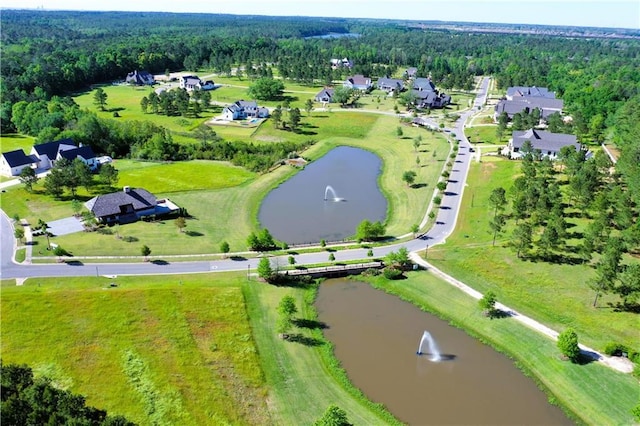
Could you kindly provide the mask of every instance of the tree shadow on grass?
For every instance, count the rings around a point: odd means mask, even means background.
[[[294,334],[288,335],[287,340],[293,342],[302,344],[306,346],[312,347],[316,347],[321,346],[325,344],[322,340],[311,337],[308,337],[298,333],[299,334]]]
[[[191,237],[199,237],[205,235],[201,233],[196,231],[192,231],[188,230],[189,231],[185,231],[185,234]]]
[[[608,305],[612,308],[613,308],[614,312],[628,312],[633,313],[640,314],[640,303],[626,302],[627,303],[623,302],[611,303],[611,301]]]

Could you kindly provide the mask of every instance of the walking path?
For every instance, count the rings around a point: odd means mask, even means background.
[[[482,298],[482,294],[460,281],[445,273],[426,261],[415,252],[411,252],[410,257],[413,262],[425,268],[431,273],[435,275],[474,298],[478,300]],[[606,356],[587,346],[579,344],[580,349],[584,355],[611,368],[624,373],[631,373],[634,367],[632,362],[626,358]],[[508,314],[510,317],[532,329],[539,332],[556,341],[558,337],[558,332],[528,317],[501,303],[496,303],[496,308]]]

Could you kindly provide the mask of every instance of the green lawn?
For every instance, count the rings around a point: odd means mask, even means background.
[[[375,286],[400,296],[464,329],[470,334],[488,342],[514,359],[526,373],[530,375],[545,389],[551,392],[550,401],[556,401],[582,423],[596,425],[626,425],[634,423],[630,411],[638,402],[638,381],[630,375],[621,373],[594,362],[584,365],[577,365],[560,359],[558,350],[554,341],[509,318],[491,320],[483,316],[476,300],[430,274],[422,272],[411,272],[408,280],[390,281],[381,278],[371,279]]]
[[[35,143],[35,138],[27,135],[15,134],[4,134],[0,136],[0,151],[4,153],[5,152],[13,151],[18,149],[22,149],[28,155],[32,147]]]
[[[183,162],[165,163],[152,163],[129,160],[115,160],[114,165],[119,171],[119,184],[134,187],[143,187],[154,193],[168,193],[201,190],[214,190],[238,186],[254,178],[255,174],[243,168],[237,167],[221,162],[199,160]]]
[[[505,131],[505,136],[503,136],[502,140],[499,140],[496,134],[497,125],[488,125],[486,126],[481,126],[469,127],[465,128],[465,135],[471,143],[476,144],[487,144],[491,145],[498,144],[505,144],[507,137]]]
[[[490,209],[488,203],[490,192],[499,185],[509,189],[515,175],[519,172],[520,162],[497,159],[483,159],[483,163],[472,163],[468,181],[470,186],[465,192],[456,230],[444,245],[430,249],[428,254],[430,262],[481,292],[493,289],[499,301],[535,318],[555,330],[562,330],[570,326],[575,328],[582,342],[601,351],[607,342],[617,341],[638,349],[637,314],[616,311],[608,306],[608,302],[616,302],[617,298],[605,297],[596,309],[591,306],[595,294],[586,283],[594,276],[594,269],[585,265],[556,264],[517,259],[514,251],[505,245],[514,222],[510,222],[509,232],[500,238],[495,247],[491,245],[492,234],[489,228]],[[574,219],[570,219],[578,228],[584,225]]]

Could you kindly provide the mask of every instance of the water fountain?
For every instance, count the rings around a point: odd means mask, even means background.
[[[428,348],[428,353],[431,355],[430,360],[434,362],[438,362],[442,360],[441,354],[437,345],[435,341],[429,332],[425,331],[422,337],[418,348],[417,355],[422,355],[423,346],[426,341]]]
[[[324,199],[326,201],[330,200],[335,202],[339,202],[344,201],[344,198],[338,197],[334,189],[329,185],[326,185]],[[329,191],[332,195],[332,197],[328,199],[328,195]]]

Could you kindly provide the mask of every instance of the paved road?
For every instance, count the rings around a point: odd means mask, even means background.
[[[165,261],[125,263],[84,263],[80,261],[69,264],[49,264],[21,265],[13,262],[14,241],[9,218],[2,213],[0,223],[1,234],[0,245],[0,278],[21,278],[63,276],[130,275],[197,273],[216,271],[244,271],[256,269],[259,259],[226,260],[182,262]],[[374,249],[374,257],[381,257],[404,246],[411,252],[423,250],[427,247],[442,243],[454,230],[472,155],[468,155],[470,145],[464,136],[464,124],[468,117],[484,104],[489,78],[484,78],[476,98],[473,109],[462,113],[454,128],[449,130],[461,141],[458,155],[453,168],[441,207],[438,211],[436,223],[429,232],[408,242],[380,247]],[[356,248],[347,250],[341,250],[335,253],[336,261],[367,259],[367,249]],[[323,263],[327,261],[327,253],[323,251],[317,253],[301,254],[296,256],[296,264],[308,264]],[[287,265],[287,256],[273,257],[271,262]]]

